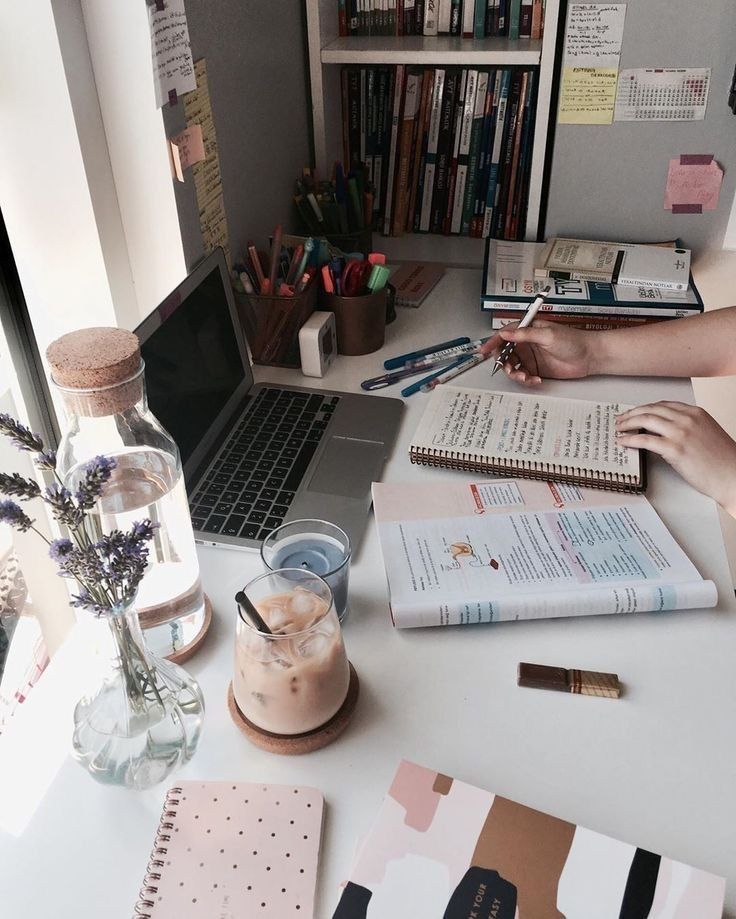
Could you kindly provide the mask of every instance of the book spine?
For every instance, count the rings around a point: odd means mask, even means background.
[[[463,0],[462,5],[462,34],[463,38],[473,38],[474,30],[474,22],[475,0]]]
[[[520,11],[520,15],[519,38],[531,38],[532,22],[532,0],[522,0]]]
[[[476,186],[472,217],[470,223],[469,236],[478,238],[482,236],[483,213],[487,188],[491,152],[495,73],[495,69],[490,69],[485,102],[478,166],[478,179]]]
[[[454,36],[458,36],[461,35],[461,14],[462,0],[451,0],[450,34]]]
[[[340,37],[347,37],[349,34],[347,16],[347,4],[346,0],[338,0],[338,33]]]
[[[435,175],[437,150],[439,135],[442,97],[444,88],[445,70],[438,67],[435,72],[430,121],[426,157],[424,171],[423,194],[419,228],[421,232],[428,232],[431,218],[431,209]]]
[[[457,176],[455,186],[452,216],[450,232],[454,234],[460,233],[462,221],[463,204],[467,179],[468,163],[472,133],[475,98],[479,74],[477,70],[471,69],[467,71],[466,88],[461,125],[461,133],[458,151]]]
[[[386,214],[389,179],[391,143],[391,136],[393,121],[394,100],[396,83],[396,67],[387,67],[387,75],[386,98],[382,130],[382,150],[381,195],[382,207],[378,222],[381,227]]]
[[[588,302],[579,302],[563,303],[558,300],[552,303],[546,303],[538,315],[544,319],[559,316],[578,316],[598,318],[605,317],[641,317],[682,318],[692,315],[698,315],[701,311],[697,306],[692,304],[686,307],[678,307],[670,304],[659,308],[655,304],[627,305],[616,303],[600,304]],[[517,319],[523,316],[528,306],[528,300],[509,301],[501,295],[497,296],[488,295],[482,298],[482,312],[493,310],[502,311]]]
[[[419,95],[421,91],[421,74],[414,72],[409,72],[406,77],[398,156],[399,158],[396,185],[394,212],[392,223],[392,235],[397,236],[404,234],[408,204],[408,185],[412,138],[414,130],[418,107]]]
[[[479,74],[475,98],[473,122],[463,205],[461,228],[461,235],[468,235],[473,208],[475,189],[477,178],[479,151],[488,80],[488,73],[482,70]]]
[[[388,87],[388,71],[384,66],[377,69],[376,80],[376,139],[374,155],[374,172],[373,181],[375,190],[374,195],[374,214],[382,209],[382,178],[385,155],[386,129],[385,125]]]
[[[511,230],[513,202],[516,190],[518,175],[521,146],[521,139],[523,123],[523,114],[525,110],[529,79],[528,70],[521,73],[521,82],[516,120],[512,142],[512,150],[509,174],[507,182],[505,211],[504,238],[511,238]]]
[[[366,72],[365,88],[366,92],[366,126],[365,157],[364,162],[366,166],[368,180],[371,184],[375,184],[374,157],[377,135],[377,101],[375,89],[376,79],[376,73],[374,67],[367,67]]]
[[[497,85],[494,91],[494,96],[498,98],[493,141],[486,194],[482,235],[485,239],[490,235],[495,204],[503,136],[505,124],[511,73],[507,68],[497,74]]]
[[[532,7],[531,39],[536,40],[541,39],[542,29],[542,10],[543,12],[542,0],[533,0]]]
[[[509,4],[509,8],[508,15],[509,19],[508,26],[508,36],[510,40],[518,40],[520,37],[520,26],[521,0],[508,0]]]
[[[411,174],[411,186],[406,226],[409,231],[414,230],[415,226],[416,204],[418,196],[423,168],[423,156],[427,125],[427,115],[429,108],[433,83],[433,70],[425,68],[422,80],[420,107],[416,123],[418,128],[415,133]]]
[[[414,19],[414,33],[421,36],[423,33],[425,10],[425,0],[415,0]]]
[[[403,35],[411,35],[415,34],[415,22],[414,18],[415,14],[415,0],[404,0]]]
[[[473,37],[477,39],[482,39],[485,35],[486,0],[475,0],[475,9],[473,33]]]
[[[360,154],[360,107],[361,103],[360,88],[360,69],[355,67],[348,67],[348,157],[346,161],[349,170],[359,160]]]
[[[452,7],[452,0],[439,0],[438,27],[438,34],[450,34]]]
[[[451,234],[452,222],[454,210],[459,152],[465,101],[467,78],[467,70],[465,69],[461,72],[459,92],[456,99],[453,132],[453,147],[448,176],[447,200],[442,228],[442,232],[446,235]]]
[[[536,72],[530,69],[528,78],[529,82],[523,116],[521,138],[521,151],[517,187],[512,208],[512,219],[510,233],[512,239],[518,239],[523,238],[525,229],[529,184],[529,177],[533,143],[536,102]]]
[[[438,8],[439,0],[425,0],[423,32],[424,36],[437,36],[438,32]]]
[[[498,27],[497,36],[508,36],[508,13],[510,0],[498,0],[499,7],[498,18]]]
[[[513,151],[514,134],[516,126],[521,85],[521,75],[519,71],[514,71],[507,106],[507,113],[502,142],[502,150],[496,190],[492,236],[498,237],[502,235],[505,224],[505,205],[507,198],[509,175]]]
[[[394,186],[396,167],[399,123],[401,119],[401,106],[403,95],[403,89],[405,65],[398,64],[395,69],[395,79],[391,126],[391,138],[387,172],[387,178],[383,230],[384,235],[390,235],[392,222],[394,195]]]
[[[440,117],[434,187],[432,197],[432,202],[430,222],[430,233],[441,233],[447,201],[447,189],[448,169],[452,140],[452,128],[454,121],[455,97],[459,72],[453,69],[448,69],[445,80]]]
[[[368,101],[366,91],[366,68],[362,67],[359,74],[359,134],[360,138],[359,143],[359,162],[364,164],[366,161],[366,125]]]
[[[544,317],[550,321],[562,323],[585,331],[597,331],[631,327],[643,324],[664,321],[675,317],[622,317],[618,318],[614,317],[606,318],[579,316],[564,316],[556,315]],[[518,322],[518,315],[507,316],[500,312],[491,315],[491,328],[497,331],[504,328],[512,322]]]

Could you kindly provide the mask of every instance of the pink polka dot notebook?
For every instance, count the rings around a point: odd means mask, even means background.
[[[168,790],[156,839],[134,915],[154,919],[241,919],[252,916],[286,919],[312,919],[324,801],[320,791],[310,787],[267,784],[185,781]]]

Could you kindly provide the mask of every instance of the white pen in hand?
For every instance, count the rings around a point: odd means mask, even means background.
[[[529,326],[533,321],[537,313],[546,297],[551,291],[551,286],[546,286],[540,292],[529,305],[524,316],[516,328],[524,328]],[[515,342],[506,342],[495,361],[491,375],[494,375],[505,363],[509,359],[515,348]]]

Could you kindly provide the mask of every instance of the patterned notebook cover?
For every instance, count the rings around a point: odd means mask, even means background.
[[[324,799],[319,791],[311,787],[242,783],[186,781],[169,790],[135,915],[152,919],[242,919],[247,916],[312,919]]]
[[[333,919],[583,919],[722,919],[725,883],[722,878],[585,829],[403,760],[371,831],[359,849]]]

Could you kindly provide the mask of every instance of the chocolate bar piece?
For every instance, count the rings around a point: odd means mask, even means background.
[[[517,682],[519,686],[544,689],[610,698],[618,698],[620,694],[620,683],[616,674],[549,666],[522,662],[518,666]]]

